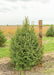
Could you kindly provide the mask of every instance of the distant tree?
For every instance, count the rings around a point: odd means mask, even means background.
[[[8,25],[9,24],[5,25],[8,26]]]

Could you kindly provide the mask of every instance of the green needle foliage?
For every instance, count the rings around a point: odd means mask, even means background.
[[[46,35],[47,36],[49,36],[54,37],[54,26],[52,24],[51,27],[47,30]]]
[[[12,36],[10,48],[10,57],[12,62],[15,66],[15,69],[18,70],[30,70],[32,66],[38,65],[39,61],[43,60],[39,58],[43,57],[42,56],[41,54],[41,50],[38,43],[38,38],[34,31],[34,27],[32,26],[30,29],[29,26],[28,20],[26,17],[25,22],[22,28],[22,29],[19,30],[18,28],[15,34],[13,38]]]
[[[2,47],[3,46],[7,39],[6,40],[5,36],[1,30],[0,31],[0,47]]]

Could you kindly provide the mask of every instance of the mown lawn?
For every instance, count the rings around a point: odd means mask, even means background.
[[[48,53],[48,52],[51,52],[54,51],[54,37],[43,37],[43,41],[46,41],[46,43],[44,44],[44,50],[43,51],[44,51],[44,53]],[[10,53],[9,51],[10,40],[7,40],[6,45],[5,47],[0,47],[0,58],[2,58],[2,57],[9,57]],[[47,42],[47,41],[49,41]]]
[[[0,58],[5,57],[9,57],[10,53],[9,50],[10,40],[7,40],[5,44],[7,46],[3,47],[0,47]]]
[[[54,37],[43,37],[43,41],[47,41],[46,42],[44,45],[44,53],[48,53],[54,51]]]

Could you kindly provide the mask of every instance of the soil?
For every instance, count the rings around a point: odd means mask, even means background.
[[[50,71],[53,71],[49,73],[54,73],[54,52],[48,53],[47,54],[44,54],[43,61],[42,61],[42,67],[38,67],[36,66],[31,68],[31,70],[30,71],[26,71],[24,73],[27,73],[23,75],[41,75],[46,72],[47,74],[44,74],[44,75],[54,75],[54,74],[48,74],[47,72]],[[21,75],[21,73],[23,73],[23,72],[15,71],[13,66],[10,64],[11,63],[11,59],[7,57],[4,57],[4,58],[0,58],[0,75]],[[42,73],[42,74],[41,74]]]

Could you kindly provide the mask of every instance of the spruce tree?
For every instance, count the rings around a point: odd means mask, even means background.
[[[46,36],[49,36],[54,37],[54,26],[52,24],[48,30],[47,29]]]
[[[15,66],[15,69],[18,70],[30,70],[32,66],[38,65],[39,61],[43,60],[39,58],[43,57],[41,55],[41,50],[38,43],[38,38],[35,32],[34,31],[34,27],[32,26],[30,30],[29,26],[28,19],[26,18],[23,26],[22,29],[19,30],[18,28],[15,34],[13,38],[12,36],[10,48],[10,57],[12,62]]]
[[[2,33],[4,32],[0,30],[0,47],[3,46],[7,39],[6,39],[4,34]]]

